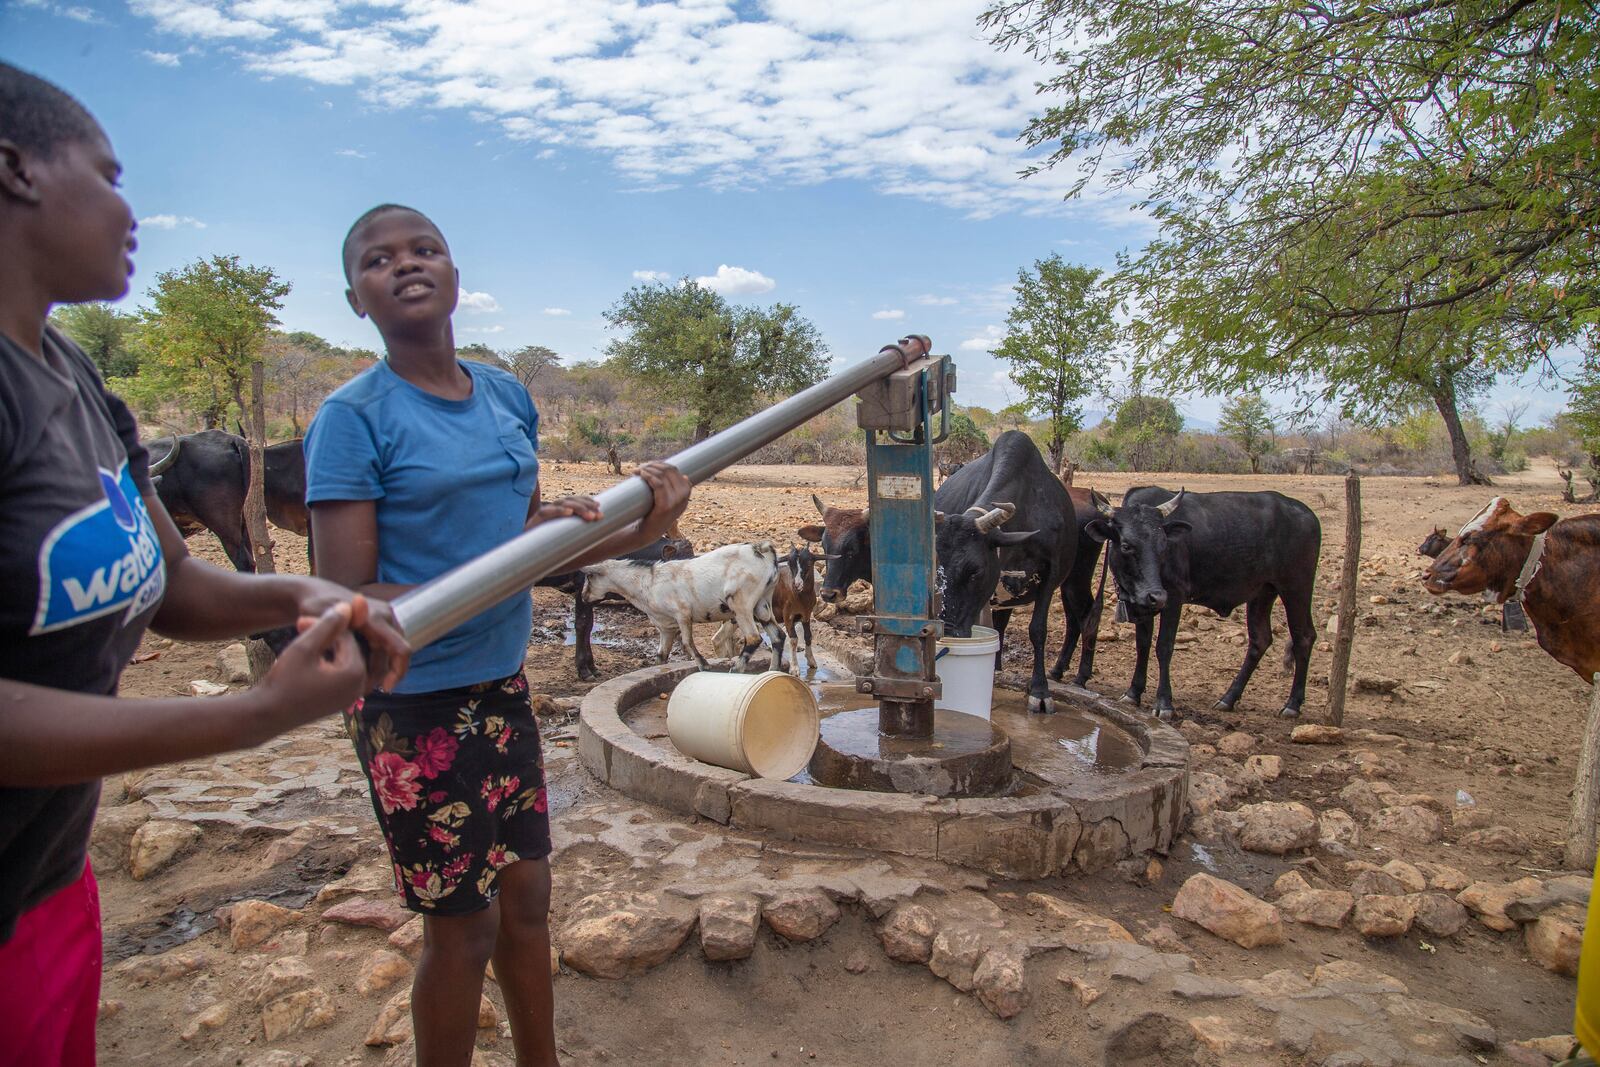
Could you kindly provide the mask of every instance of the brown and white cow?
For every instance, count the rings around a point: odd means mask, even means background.
[[[1540,646],[1591,684],[1600,667],[1600,513],[1559,520],[1554,513],[1517,514],[1503,497],[1495,497],[1465,525],[1425,573],[1424,586],[1432,593],[1454,592],[1471,595],[1489,591],[1502,603],[1519,598],[1534,626]]]

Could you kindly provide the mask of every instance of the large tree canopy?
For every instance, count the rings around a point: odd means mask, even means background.
[[[1031,145],[1052,150],[1039,167],[1078,166],[1080,190],[1095,177],[1135,196],[1160,225],[1159,239],[1123,260],[1118,278],[1144,314],[1139,348],[1154,373],[1171,387],[1231,391],[1268,384],[1302,386],[1352,412],[1381,408],[1401,394],[1440,401],[1453,382],[1520,370],[1596,319],[1596,239],[1600,234],[1600,82],[1597,78],[1597,8],[1591,0],[1345,2],[1310,6],[1277,0],[1041,0],[995,4],[983,18],[1001,47],[1022,47],[1055,69],[1041,89],[1049,104],[1023,134]]]
[[[1082,399],[1104,388],[1119,332],[1112,314],[1116,303],[1100,283],[1101,271],[1064,262],[1058,254],[1034,263],[1034,271],[1020,270],[1014,287],[1015,301],[1007,317],[1007,334],[993,353],[1010,364],[1009,378],[1024,391],[1026,408],[1046,421],[1051,468],[1060,473],[1066,438],[1081,429]]]
[[[658,283],[635,286],[605,313],[612,327],[627,333],[608,344],[608,356],[695,414],[695,442],[753,412],[763,396],[794,392],[820,381],[827,369],[827,351],[814,326],[791,305],[778,304],[769,310],[731,306],[721,295],[686,278],[678,283]]]

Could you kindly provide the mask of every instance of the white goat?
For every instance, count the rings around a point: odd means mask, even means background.
[[[692,627],[695,623],[731,620],[744,640],[735,670],[745,672],[750,656],[760,645],[760,633],[764,630],[781,660],[784,632],[775,624],[772,608],[773,589],[779,575],[776,550],[770,541],[725,546],[691,559],[651,563],[625,560],[605,561],[583,568],[586,577],[584,597],[593,603],[614,592],[645,614],[660,633],[659,662],[665,663],[677,638],[703,670],[709,665],[694,643]]]

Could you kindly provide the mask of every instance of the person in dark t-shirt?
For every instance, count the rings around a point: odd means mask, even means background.
[[[41,79],[0,62],[0,991],[0,1067],[92,1066],[100,967],[100,910],[86,848],[102,775],[254,745],[400,679],[410,655],[388,607],[318,578],[235,574],[193,559],[151,485],[147,456],[128,408],[109,392],[83,350],[47,325],[52,304],[121,298],[128,291],[135,222],[117,187],[120,169],[105,134],[81,104]],[[258,687],[213,699],[115,699],[119,674],[147,628],[185,640],[211,640],[289,624],[302,630]],[[364,661],[350,630],[360,630],[372,650]]]

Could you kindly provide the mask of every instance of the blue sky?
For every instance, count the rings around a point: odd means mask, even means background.
[[[219,252],[272,268],[294,285],[281,319],[342,344],[376,347],[377,335],[345,306],[337,248],[352,218],[379,201],[407,202],[434,217],[451,243],[467,297],[456,321],[458,343],[547,344],[570,361],[600,358],[610,336],[601,313],[631,285],[654,277],[699,277],[739,303],[792,302],[817,324],[838,362],[853,362],[908,331],[926,333],[958,359],[961,402],[998,408],[1019,396],[986,348],[998,339],[1018,268],[1051,254],[1103,268],[1152,232],[1123,199],[1095,190],[1087,200],[1062,203],[1066,174],[1017,179],[1027,161],[1014,135],[1034,112],[1037,68],[1023,56],[995,53],[974,25],[982,2],[806,0],[641,2],[636,0],[137,0],[124,3],[0,0],[0,57],[50,78],[82,99],[105,125],[126,168],[125,192],[142,222],[132,302],[141,299],[157,272]],[[1503,385],[1485,407],[1524,398],[1534,420],[1561,409],[1563,395],[1530,382]],[[1189,396],[1180,405],[1196,423],[1214,421],[1219,400]]]

